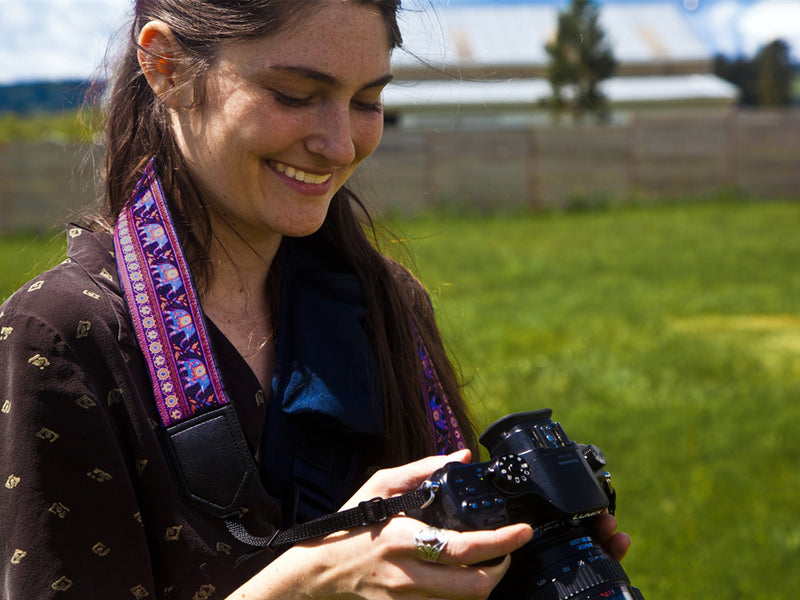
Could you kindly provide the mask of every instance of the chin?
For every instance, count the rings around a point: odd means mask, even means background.
[[[327,214],[327,210],[319,213],[309,214],[293,219],[285,224],[280,229],[281,234],[287,237],[292,237],[296,238],[309,236],[317,232],[321,228],[325,221]]]

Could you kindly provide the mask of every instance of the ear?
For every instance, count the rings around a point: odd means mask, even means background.
[[[176,75],[179,63],[177,59],[180,54],[180,47],[174,35],[168,25],[161,21],[150,21],[141,29],[138,39],[139,48],[138,57],[139,64],[150,86],[156,95],[169,104],[173,93],[176,89]]]

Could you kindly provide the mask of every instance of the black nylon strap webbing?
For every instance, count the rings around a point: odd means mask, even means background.
[[[329,535],[336,532],[379,523],[406,510],[419,508],[431,500],[434,490],[423,487],[403,495],[384,499],[379,497],[360,503],[354,508],[330,514],[285,530],[278,530],[270,537],[253,536],[246,531],[240,522],[230,519],[225,521],[230,533],[239,540],[254,547],[269,548],[279,551],[284,550],[298,542]]]

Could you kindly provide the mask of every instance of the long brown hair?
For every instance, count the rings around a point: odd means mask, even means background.
[[[165,107],[151,89],[138,63],[138,32],[148,22],[155,19],[168,24],[181,48],[186,83],[193,86],[195,104],[202,104],[205,76],[223,44],[260,38],[277,32],[316,7],[323,0],[137,0],[134,19],[125,51],[119,63],[107,97],[105,184],[105,218],[113,223],[128,200],[146,164],[154,157],[178,233],[201,294],[211,275],[209,251],[213,237],[209,211],[213,211],[191,179],[176,142]],[[383,460],[387,464],[401,464],[431,453],[433,446],[426,411],[421,399],[420,368],[414,338],[414,325],[425,343],[469,447],[475,449],[475,437],[454,369],[445,352],[425,290],[407,270],[378,251],[371,219],[363,205],[349,189],[343,187],[335,194],[321,231],[345,257],[361,280],[367,297],[368,325],[381,373],[386,419]],[[386,24],[392,49],[402,44],[397,18],[400,0],[354,0],[377,8]],[[373,232],[371,242],[365,231]]]

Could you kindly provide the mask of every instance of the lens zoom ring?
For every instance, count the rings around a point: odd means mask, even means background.
[[[607,558],[595,562],[590,565],[579,566],[576,574],[568,573],[561,577],[572,580],[565,583],[556,577],[528,596],[527,600],[567,600],[600,584],[608,584],[608,588],[615,584],[630,584],[627,576],[619,563],[613,559]]]

